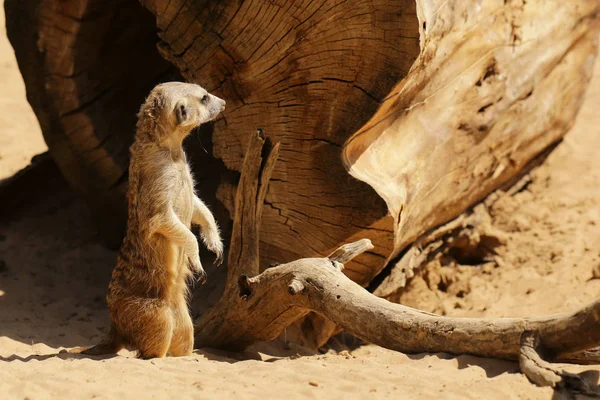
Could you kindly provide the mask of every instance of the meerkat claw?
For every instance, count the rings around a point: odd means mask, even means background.
[[[204,270],[201,263],[199,257],[194,258],[190,257],[188,259],[188,263],[190,267],[194,272],[199,273]]]
[[[222,254],[217,254],[215,258],[214,264],[217,266],[219,266],[221,265],[223,261],[223,257]]]
[[[201,283],[201,284],[205,284],[207,281],[207,275],[206,273],[202,268],[199,272],[198,270],[198,277],[197,281]]]

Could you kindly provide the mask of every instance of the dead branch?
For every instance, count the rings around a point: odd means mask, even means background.
[[[542,359],[540,353],[545,352],[538,336],[535,332],[525,331],[521,336],[521,352],[519,358],[519,363],[521,371],[533,382],[540,386],[548,386],[567,390],[572,393],[577,393],[595,397],[600,397],[600,388],[584,379],[583,374],[571,374]]]
[[[365,340],[383,347],[408,353],[441,352],[517,360],[521,353],[521,336],[524,332],[533,331],[538,333],[540,342],[553,358],[570,351],[580,351],[596,347],[600,342],[600,300],[577,312],[538,318],[508,318],[490,319],[445,317],[413,309],[376,297],[347,278],[331,260],[326,258],[303,259],[268,269],[261,274],[251,278],[244,277],[240,280],[237,305],[244,308],[246,322],[259,340],[270,340],[280,332],[273,327],[282,327],[309,311],[315,311],[327,317],[351,333]],[[228,339],[236,343],[246,332],[242,330]],[[228,324],[228,319],[224,318],[223,323]]]
[[[534,382],[541,385],[572,387],[573,376],[555,368],[540,357],[540,348],[549,359],[558,359],[578,351],[581,358],[584,351],[597,347],[600,343],[600,299],[576,312],[533,318],[506,318],[492,319],[444,317],[396,304],[375,296],[342,274],[343,263],[372,248],[371,242],[367,239],[344,245],[325,258],[306,258],[270,268],[258,275],[258,222],[260,214],[258,203],[263,201],[271,171],[276,159],[278,146],[265,146],[265,142],[258,133],[250,138],[236,198],[236,213],[229,258],[232,262],[225,292],[216,306],[197,320],[196,347],[211,347],[241,349],[257,341],[274,339],[286,327],[299,318],[313,311],[329,319],[347,331],[366,341],[391,349],[407,353],[440,352],[519,360],[523,372]],[[578,390],[591,394],[594,389],[580,386]]]
[[[241,175],[236,194],[235,203],[235,212],[233,228],[229,250],[228,265],[227,290],[231,290],[231,284],[235,283],[240,275],[252,276],[259,274],[259,249],[258,232],[262,211],[262,207],[267,191],[268,183],[278,155],[280,144],[273,146],[269,140],[265,140],[261,129],[250,137],[244,160],[244,169]]]

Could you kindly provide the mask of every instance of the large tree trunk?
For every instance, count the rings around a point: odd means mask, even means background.
[[[323,0],[287,1],[259,0],[141,0],[143,7],[133,0],[6,0],[7,26],[27,88],[28,98],[40,121],[51,154],[71,184],[87,198],[105,238],[117,245],[122,234],[128,150],[134,131],[135,113],[149,89],[160,81],[181,77],[198,83],[229,101],[224,117],[187,142],[195,166],[201,196],[209,201],[223,227],[231,227],[237,179],[248,138],[258,127],[281,145],[261,220],[260,265],[328,254],[340,245],[366,236],[375,247],[347,263],[344,273],[364,287],[388,264],[382,295],[393,292],[403,281],[405,262],[390,275],[410,244],[417,240],[420,248],[427,232],[460,214],[523,170],[530,161],[566,133],[577,112],[591,72],[598,29],[598,2],[594,0],[555,1],[537,0],[373,0],[358,2]],[[157,51],[155,32],[160,38]]]

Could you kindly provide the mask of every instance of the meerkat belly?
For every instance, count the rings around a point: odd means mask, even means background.
[[[194,186],[192,178],[187,166],[184,162],[178,169],[176,188],[174,195],[173,201],[175,212],[182,222],[189,228],[191,224],[194,206]]]
[[[174,210],[179,219],[187,228],[191,228],[194,206],[194,193],[193,182],[190,174],[187,165],[180,165],[178,176],[177,189],[174,194],[173,202],[174,206]],[[178,278],[186,279],[188,271],[187,255],[182,246],[175,246],[176,257],[175,263],[178,274]]]

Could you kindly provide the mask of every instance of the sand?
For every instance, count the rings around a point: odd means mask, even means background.
[[[406,355],[369,345],[347,352],[302,356],[305,351],[292,345],[286,352],[276,344],[257,346],[242,354],[231,354],[205,349],[189,357],[142,361],[125,351],[116,356],[99,360],[80,357],[70,358],[53,356],[62,348],[95,344],[106,331],[107,319],[104,296],[116,253],[106,250],[96,236],[84,204],[65,186],[39,204],[15,213],[9,221],[0,221],[0,391],[2,399],[95,398],[145,399],[180,398],[377,398],[404,397],[414,399],[444,398],[457,399],[551,399],[553,390],[534,386],[518,371],[517,363],[467,356],[431,355]],[[596,297],[600,289],[600,156],[600,113],[596,110],[600,101],[600,62],[582,111],[573,130],[532,176],[533,180],[522,192],[497,202],[491,211],[495,227],[507,233],[508,241],[498,249],[498,264],[483,267],[449,266],[441,272],[451,277],[450,284],[442,288],[424,273],[416,278],[402,299],[407,304],[448,315],[489,317],[538,315],[572,310]],[[26,101],[24,89],[13,54],[2,29],[0,39],[0,178],[7,178],[28,164],[32,156],[46,150],[35,116]],[[573,372],[591,368],[569,366]],[[432,277],[442,268],[434,265]]]

